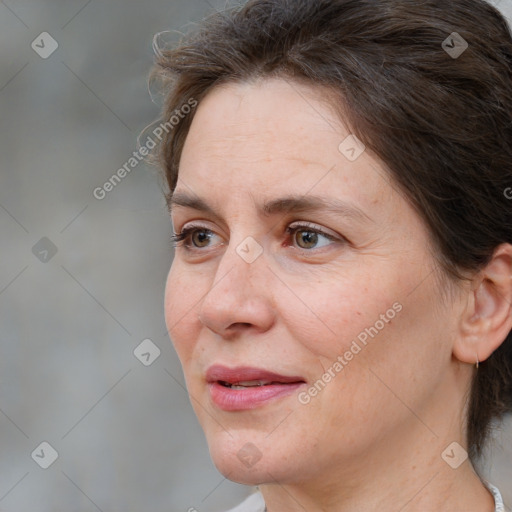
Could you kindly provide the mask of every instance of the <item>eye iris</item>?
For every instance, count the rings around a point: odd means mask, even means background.
[[[296,232],[296,240],[298,244],[301,248],[311,248],[317,245],[318,241],[318,234],[310,231],[305,231],[304,230]]]
[[[204,231],[195,231],[197,232],[193,233],[192,238],[194,245],[198,247],[202,247],[206,245],[210,238],[208,234]]]

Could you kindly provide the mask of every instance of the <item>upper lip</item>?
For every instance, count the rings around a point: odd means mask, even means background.
[[[253,367],[241,366],[231,368],[220,365],[214,365],[209,367],[206,373],[206,379],[209,383],[222,381],[231,384],[235,384],[239,382],[250,381],[268,381],[282,383],[287,383],[306,382],[301,376],[295,376],[283,375],[263,369]]]

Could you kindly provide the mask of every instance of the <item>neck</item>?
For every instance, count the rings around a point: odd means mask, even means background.
[[[440,455],[452,441],[436,439],[429,433],[423,433],[417,446],[413,446],[403,436],[400,443],[379,443],[388,449],[371,450],[349,462],[344,458],[341,467],[332,467],[328,477],[321,480],[266,484],[259,487],[266,502],[268,512],[352,512],[356,510],[360,512],[423,512],[427,511],[446,512],[461,510],[468,512],[495,512],[494,498],[481,481],[468,459],[456,469],[452,469]]]

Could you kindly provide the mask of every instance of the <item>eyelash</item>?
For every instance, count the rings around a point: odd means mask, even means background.
[[[186,241],[193,232],[201,230],[204,231],[211,232],[211,230],[204,228],[200,226],[192,226],[182,230],[180,233],[176,233],[171,236],[171,244],[175,249],[181,242]],[[190,245],[189,243],[185,243],[184,246],[188,248]]]
[[[208,233],[214,233],[213,231],[205,227],[199,225],[197,226],[191,226],[183,229],[182,231],[171,236],[171,243],[174,249],[182,242],[186,242],[182,245],[188,250],[200,250],[205,248],[193,247],[191,244],[189,239],[192,234],[197,231],[202,231]],[[303,225],[288,226],[286,229],[286,233],[290,236],[296,232],[303,231],[320,235],[331,241],[338,242],[343,242],[347,240],[343,238],[338,238],[323,231],[312,227],[310,225],[302,224]],[[308,252],[315,249],[304,249],[299,247],[300,250]]]

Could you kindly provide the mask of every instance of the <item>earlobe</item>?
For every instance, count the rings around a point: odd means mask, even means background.
[[[474,278],[468,294],[467,306],[461,319],[459,332],[454,344],[454,356],[461,361],[473,364],[484,361],[498,348],[512,330],[512,244],[502,244],[495,251],[491,260]]]

